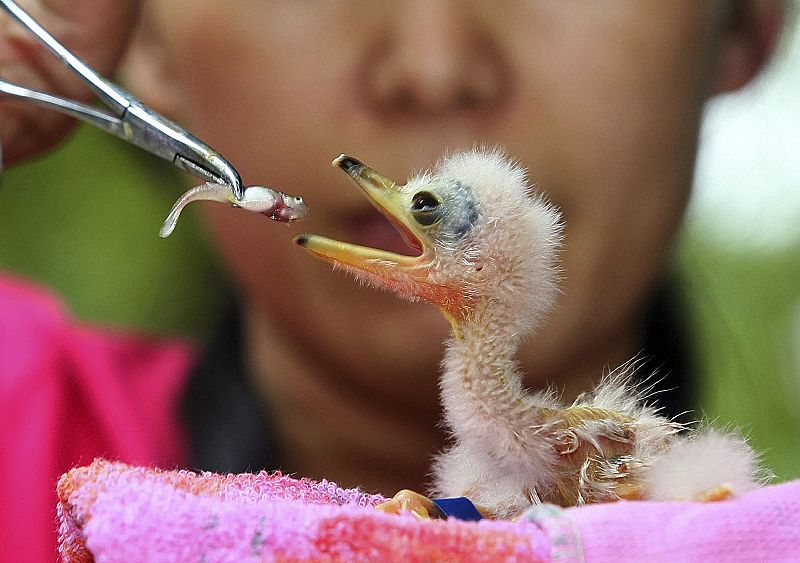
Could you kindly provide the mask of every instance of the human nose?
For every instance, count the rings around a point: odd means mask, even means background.
[[[509,66],[499,43],[468,3],[444,0],[411,0],[397,3],[385,19],[383,27],[377,27],[371,54],[366,61],[364,72],[367,101],[371,109],[385,116],[400,118],[432,119],[497,111],[509,94],[510,78]]]

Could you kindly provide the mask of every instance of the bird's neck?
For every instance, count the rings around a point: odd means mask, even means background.
[[[459,322],[453,321],[453,334],[446,347],[441,384],[446,423],[458,440],[473,441],[473,445],[491,453],[498,445],[504,452],[493,452],[501,457],[510,453],[509,448],[526,447],[526,441],[546,418],[548,406],[546,397],[528,394],[523,387],[521,375],[514,359],[522,336],[510,318],[512,311],[507,314],[490,303],[485,303]]]

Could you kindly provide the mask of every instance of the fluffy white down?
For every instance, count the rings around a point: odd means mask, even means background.
[[[550,487],[557,457],[551,445],[538,434],[541,422],[532,407],[558,407],[558,403],[549,393],[527,394],[513,357],[519,343],[552,307],[558,291],[557,254],[560,246],[562,225],[558,211],[530,189],[524,168],[507,159],[500,150],[485,149],[452,155],[442,160],[432,173],[412,181],[414,186],[430,183],[446,186],[456,180],[470,187],[479,203],[480,219],[468,236],[451,247],[439,246],[443,258],[430,275],[443,285],[457,284],[461,292],[473,298],[458,325],[458,335],[448,341],[443,362],[441,385],[446,427],[452,432],[454,445],[437,459],[433,471],[435,493],[442,496],[466,495],[501,516],[512,516],[529,505],[537,489]]]
[[[537,490],[547,486],[553,470],[552,466],[540,467],[525,462],[529,461],[521,458],[518,463],[500,466],[488,456],[462,444],[456,444],[438,457],[433,468],[436,483],[430,493],[434,497],[448,497],[467,496],[474,503],[489,509],[498,518],[513,518],[529,507]]]
[[[720,486],[728,487],[735,496],[753,489],[768,478],[758,466],[758,457],[745,440],[737,436],[710,429],[706,429],[677,442],[660,456],[654,459],[647,473],[647,480],[650,486],[649,498],[656,500],[692,500],[701,499],[702,495]]]

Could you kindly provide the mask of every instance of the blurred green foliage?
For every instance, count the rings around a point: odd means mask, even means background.
[[[703,376],[699,383],[699,414],[715,421],[717,425],[739,428],[749,435],[751,444],[763,452],[765,461],[780,479],[800,478],[800,411],[797,407],[800,396],[800,240],[777,248],[735,248],[711,237],[699,225],[687,228],[679,245],[677,263],[688,300],[690,320],[695,332],[691,336],[697,347],[700,372]]]
[[[186,183],[170,165],[92,129],[82,128],[67,144],[41,160],[6,171],[0,186],[0,269],[13,271],[46,284],[63,297],[77,317],[94,322],[131,327],[161,334],[179,334],[201,339],[207,335],[229,293],[191,205],[185,212],[175,233],[166,241],[157,237],[161,222]],[[745,430],[756,447],[765,451],[765,459],[781,479],[800,477],[800,409],[796,408],[800,392],[800,349],[800,241],[779,250],[749,251],[720,244],[697,224],[688,227],[678,245],[676,264],[685,287],[701,371],[699,414]]]
[[[186,184],[180,173],[168,163],[90,127],[81,127],[69,141],[45,157],[4,171],[0,187],[0,268],[43,282],[62,296],[76,316],[93,322],[126,326],[162,334],[178,334],[202,339],[208,332],[226,293],[217,262],[208,248],[197,218],[197,209],[187,208],[174,234],[164,241],[157,236],[162,220]]]

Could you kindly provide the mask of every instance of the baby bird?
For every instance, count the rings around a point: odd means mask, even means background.
[[[476,150],[446,157],[431,171],[414,177],[402,187],[352,157],[342,155],[332,163],[347,172],[375,205],[420,252],[415,257],[349,244],[314,235],[300,235],[295,240],[313,254],[350,272],[365,283],[392,291],[411,300],[423,299],[438,306],[452,325],[452,334],[446,344],[440,384],[445,423],[451,434],[451,446],[434,460],[432,495],[443,497],[466,496],[492,517],[513,518],[532,505],[545,502],[564,506],[629,499],[719,499],[751,489],[759,482],[758,458],[741,438],[710,430],[685,433],[682,426],[665,418],[643,400],[645,392],[628,383],[635,361],[606,377],[594,392],[585,394],[570,405],[561,405],[554,393],[526,391],[514,356],[522,338],[534,330],[553,306],[559,287],[558,253],[563,233],[559,212],[539,196],[532,194],[524,169],[508,160],[499,150]],[[399,507],[409,505],[408,494],[398,496]]]

